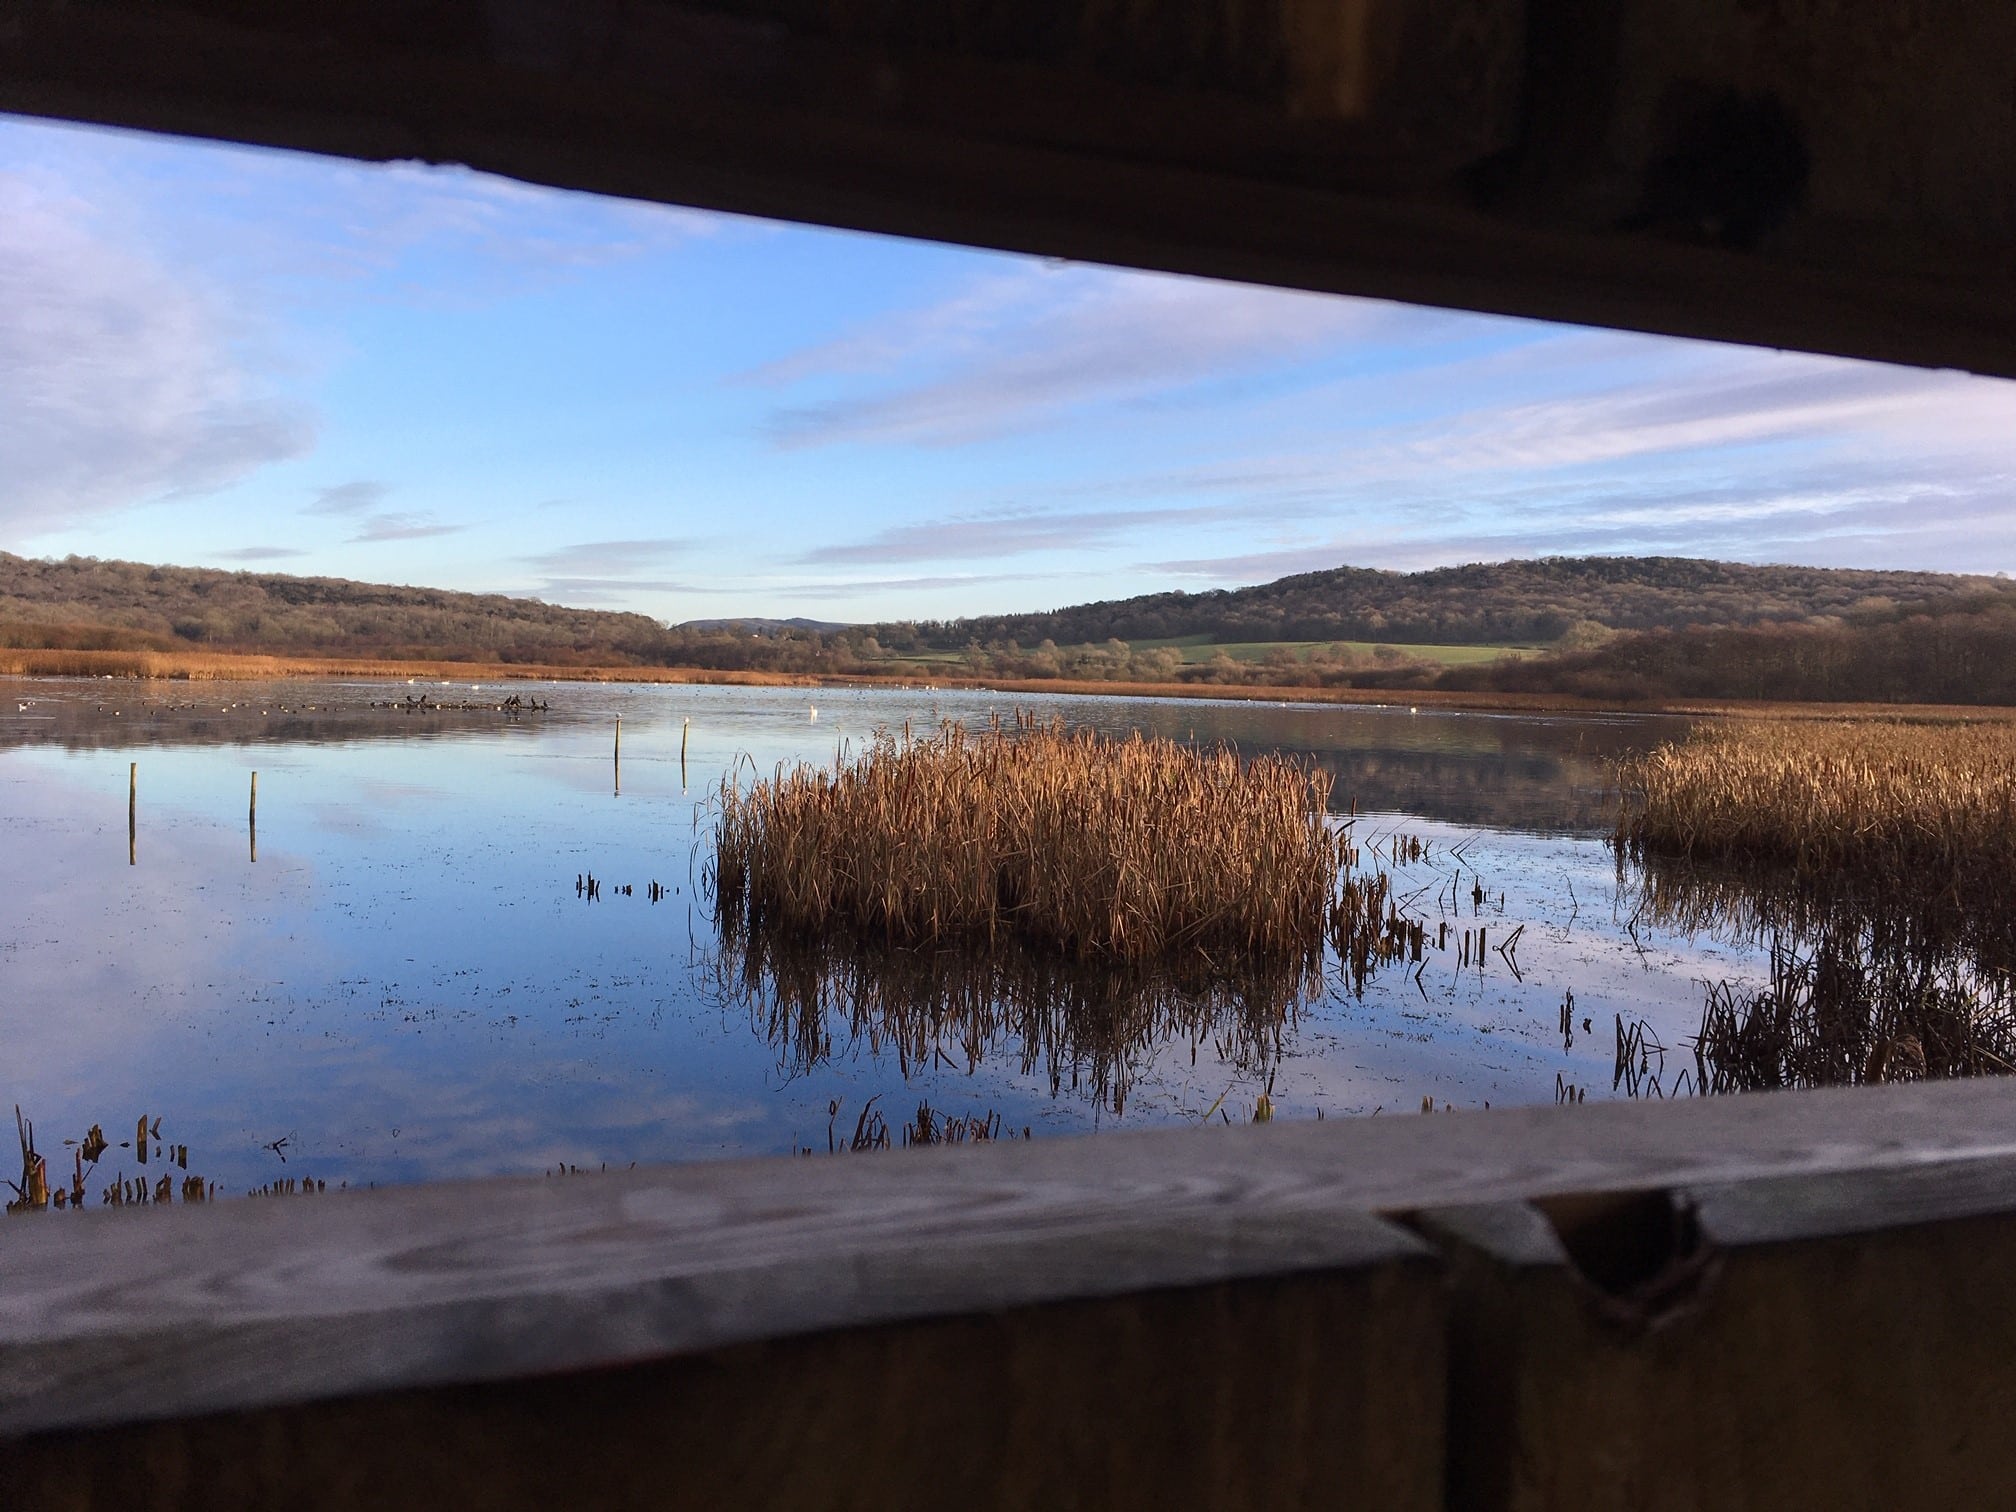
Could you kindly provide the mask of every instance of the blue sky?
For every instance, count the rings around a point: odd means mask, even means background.
[[[854,620],[1030,609],[1157,589],[1231,586],[1344,563],[1405,569],[1527,555],[1659,552],[1765,561],[1996,572],[2016,567],[2016,383],[1127,272],[565,194],[453,169],[365,165],[0,118],[0,549],[310,573],[520,594],[677,620],[749,613]]]

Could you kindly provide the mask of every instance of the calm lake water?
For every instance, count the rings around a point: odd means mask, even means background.
[[[1609,761],[1683,731],[1680,721],[936,692],[580,685],[195,684],[35,681],[0,689],[0,1097],[35,1118],[54,1174],[69,1170],[61,1142],[99,1121],[117,1142],[144,1110],[226,1191],[305,1174],[331,1186],[827,1148],[830,1127],[847,1136],[872,1097],[896,1124],[923,1102],[952,1115],[991,1112],[1037,1138],[1250,1113],[1270,1074],[1279,1117],[1417,1114],[1424,1097],[1462,1107],[1554,1101],[1563,1082],[1610,1097],[1618,1014],[1677,1049],[1699,1024],[1705,982],[1764,978],[1756,948],[1634,921],[1633,888],[1606,845]],[[1519,942],[1463,968],[1455,948],[1377,974],[1358,996],[1333,972],[1262,1055],[1195,1024],[1127,1046],[1116,1070],[1011,1025],[924,1037],[882,1031],[857,977],[831,994],[826,1023],[777,1027],[774,982],[738,991],[701,891],[712,792],[723,776],[858,749],[877,729],[985,719],[1019,707],[1092,727],[1303,753],[1336,773],[1334,801],[1368,852],[1397,831],[1430,843],[1425,861],[1389,868],[1416,915]],[[372,705],[422,692],[484,708],[411,715]],[[551,706],[512,720],[488,705],[512,692]],[[138,765],[137,832],[129,865],[126,800],[130,762]],[[247,825],[248,785],[258,771],[256,861]],[[577,896],[578,875],[603,881],[599,903]],[[611,746],[622,717],[620,792]]]

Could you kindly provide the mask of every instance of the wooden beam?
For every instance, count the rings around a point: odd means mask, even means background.
[[[0,1504],[15,1508],[288,1509],[608,1509],[1008,1507],[1315,1509],[1347,1504],[1420,1512],[1442,1509],[1443,1291],[1422,1250],[1389,1245],[1390,1261],[1277,1278],[1145,1292],[797,1337],[558,1377],[547,1375],[53,1433],[0,1444]]]
[[[1511,1510],[1604,1505],[1637,1508],[1990,1506],[2006,1500],[2016,1469],[2016,1383],[2007,1363],[2016,1352],[2016,1314],[1996,1302],[2016,1257],[2016,1162],[2007,1158],[1691,1186],[1606,1203],[1496,1204],[1421,1214],[1416,1222],[1450,1257],[1453,1298],[1449,1455],[1451,1505]]]
[[[727,1161],[586,1178],[451,1183],[296,1199],[54,1215],[0,1224],[0,1434],[380,1390],[607,1366],[787,1336],[1386,1262],[1415,1252],[1378,1214],[1564,1194],[1688,1187],[1763,1176],[1912,1167],[1944,1159],[2016,1154],[2016,1087],[1986,1081],[1576,1108],[1330,1121],[1233,1130],[1163,1131],[855,1159]]]
[[[0,26],[0,109],[368,157],[461,162],[536,182],[1088,260],[2016,375],[2016,108],[2003,61],[2016,52],[2016,9],[1994,0],[1913,3],[1851,28],[1816,10],[1713,0],[1678,8],[1658,0],[1217,0],[1125,7],[1078,1],[849,4],[836,0],[571,0],[339,0],[309,8],[225,0],[18,0]]]
[[[1134,1134],[823,1159],[725,1162],[589,1177],[478,1182],[169,1208],[52,1213],[0,1222],[0,1503],[10,1506],[441,1506],[584,1505],[903,1505],[948,1495],[971,1505],[1323,1505],[1442,1506],[1446,1475],[1460,1505],[1659,1504],[1718,1504],[1755,1485],[1789,1490],[1826,1455],[1846,1466],[1809,1484],[1897,1491],[1913,1465],[1957,1496],[2016,1477],[2016,1442],[1989,1430],[2006,1418],[2004,1280],[2016,1258],[2016,1086],[1979,1082]]]

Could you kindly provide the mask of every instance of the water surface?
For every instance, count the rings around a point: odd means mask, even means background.
[[[1609,762],[1684,729],[1678,720],[915,691],[600,685],[9,682],[0,710],[0,1048],[0,1094],[37,1119],[46,1153],[96,1120],[117,1141],[144,1110],[226,1191],[305,1173],[338,1185],[825,1148],[873,1103],[897,1124],[924,1102],[949,1114],[999,1113],[1005,1128],[1043,1138],[1109,1127],[1247,1117],[1270,1078],[1279,1117],[1417,1114],[1420,1107],[1550,1102],[1568,1086],[1610,1096],[1618,1015],[1676,1049],[1699,1023],[1705,981],[1763,978],[1755,945],[1659,927],[1637,913],[1609,848]],[[1263,1047],[1197,1014],[1125,1048],[1117,1068],[1011,1014],[982,1032],[890,1033],[875,994],[917,988],[900,974],[823,979],[824,1023],[781,1012],[777,982],[735,978],[702,892],[711,793],[722,778],[856,749],[877,731],[1021,709],[1116,733],[1132,730],[1302,754],[1335,772],[1334,805],[1370,854],[1397,832],[1428,842],[1427,859],[1389,868],[1414,914],[1519,944],[1462,967],[1454,948],[1376,975],[1359,995],[1334,971]],[[383,705],[421,696],[472,707],[419,713]],[[494,708],[509,693],[551,704],[515,718]],[[137,763],[136,824],[129,858],[128,764]],[[246,810],[258,771],[256,854]],[[602,882],[599,902],[576,893],[588,873]]]

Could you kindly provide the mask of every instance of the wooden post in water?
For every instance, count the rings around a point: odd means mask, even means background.
[[[257,793],[257,773],[255,769],[251,774],[250,783],[250,795],[248,811],[248,834],[250,857],[250,863],[257,864],[256,817]]]
[[[682,717],[682,730],[680,754],[682,791],[687,785],[687,745],[690,732],[690,717]]]
[[[137,865],[137,761],[129,763],[129,865]]]
[[[616,716],[613,759],[614,773],[614,793],[620,797],[621,718],[620,714]]]

